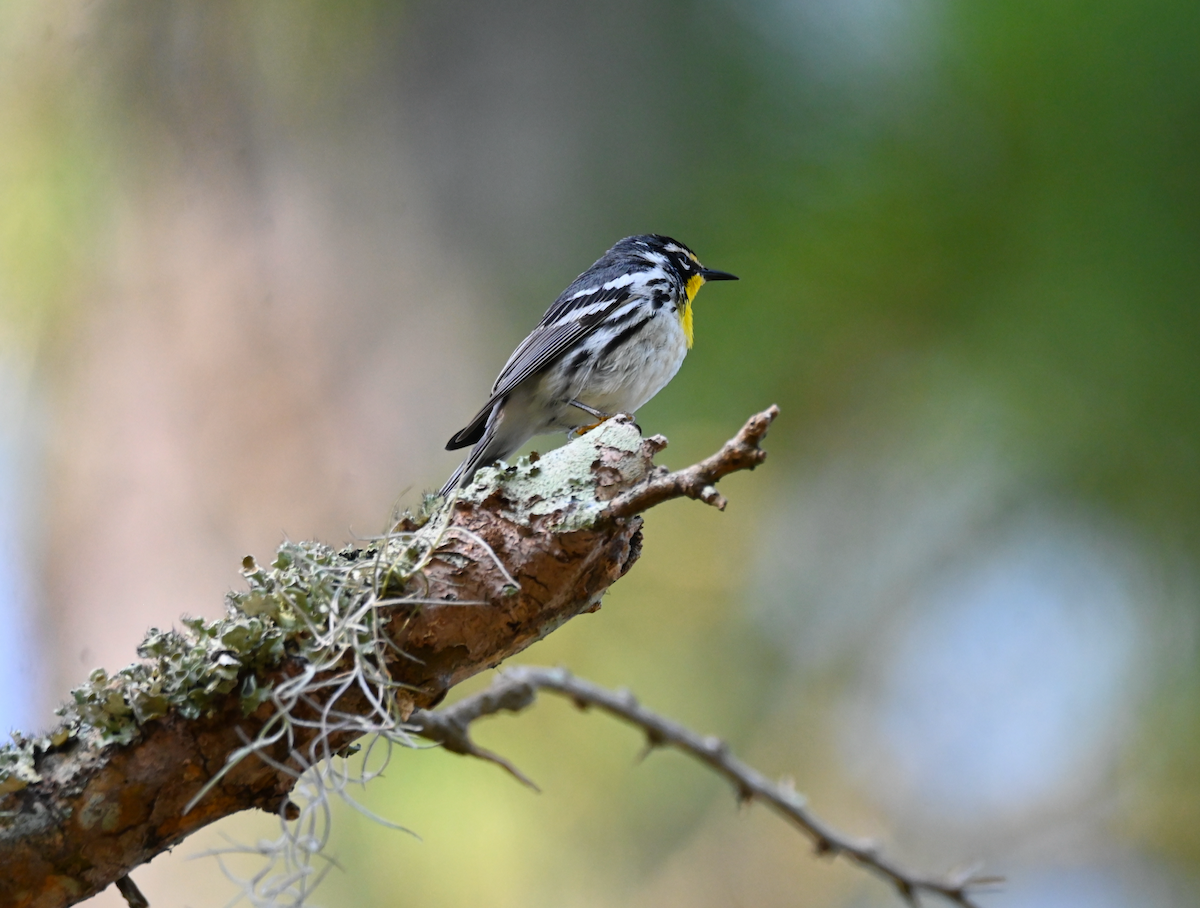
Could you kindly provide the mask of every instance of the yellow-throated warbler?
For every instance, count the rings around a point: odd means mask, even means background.
[[[672,380],[693,343],[691,303],[700,287],[708,280],[737,280],[733,274],[704,268],[691,250],[676,240],[656,234],[622,238],[562,293],[530,334],[517,347],[495,381],[488,400],[472,420],[446,443],[448,451],[474,444],[473,450],[442,488],[441,495],[471,480],[479,467],[510,456],[531,437],[556,430],[572,430],[619,413],[633,413]]]

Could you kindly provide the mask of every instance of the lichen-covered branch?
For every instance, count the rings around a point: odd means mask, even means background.
[[[0,906],[65,907],[97,893],[196,830],[227,815],[253,806],[289,817],[299,808],[288,798],[299,777],[368,731],[402,738],[411,711],[436,705],[452,686],[520,651],[573,617],[597,609],[605,590],[631,567],[640,553],[640,513],[654,501],[622,498],[651,477],[662,439],[644,440],[630,418],[618,416],[562,448],[503,469],[486,468],[448,500],[429,498],[421,515],[407,516],[387,536],[341,552],[316,543],[286,543],[269,566],[245,559],[246,591],[231,594],[224,620],[186,619],[181,630],[152,631],[137,651],[142,661],[113,674],[97,671],[73,693],[58,729],[0,748]]]
[[[416,710],[408,722],[420,735],[440,743],[452,752],[480,757],[499,764],[527,785],[537,787],[504,759],[475,745],[468,732],[472,721],[502,711],[518,712],[535,703],[537,691],[546,690],[566,697],[581,708],[595,707],[635,726],[645,734],[648,748],[672,747],[694,758],[731,782],[739,802],[761,802],[794,824],[812,840],[816,852],[832,857],[843,856],[889,881],[909,903],[926,894],[934,894],[965,908],[977,908],[971,893],[1000,882],[999,878],[982,876],[970,871],[937,877],[912,872],[883,855],[876,843],[851,838],[837,830],[809,810],[805,799],[787,782],[774,782],[734,756],[725,742],[715,736],[703,736],[642,706],[630,692],[607,690],[558,668],[520,666],[505,670],[489,689],[439,711]]]

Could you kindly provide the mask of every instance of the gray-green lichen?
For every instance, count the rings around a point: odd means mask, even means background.
[[[249,589],[228,594],[226,617],[214,621],[185,617],[182,630],[149,630],[137,651],[142,660],[111,675],[103,669],[93,671],[86,682],[71,691],[71,700],[56,711],[64,721],[53,733],[33,738],[14,733],[12,743],[0,749],[0,796],[40,780],[35,758],[75,740],[99,747],[135,741],[143,725],[175,711],[186,719],[196,719],[237,688],[246,714],[255,710],[271,692],[260,680],[260,673],[279,664],[287,654],[304,656],[336,601],[343,603],[366,594],[383,569],[385,579],[406,577],[402,554],[410,547],[402,537],[391,537],[381,544],[391,562],[384,562],[380,549],[349,549],[338,552],[317,542],[284,543],[270,568],[262,568],[249,556],[242,563]]]
[[[499,492],[509,503],[510,516],[528,522],[528,518],[559,514],[553,525],[560,532],[591,528],[603,514],[607,505],[606,490],[617,486],[624,488],[643,478],[651,467],[650,457],[639,429],[630,417],[616,416],[572,442],[543,455],[520,458],[514,464],[480,468],[472,482],[459,491],[460,500],[482,502]]]
[[[249,555],[242,563],[248,589],[228,594],[224,619],[183,618],[182,629],[149,631],[136,652],[143,660],[112,674],[97,668],[58,711],[63,721],[55,731],[37,738],[14,733],[13,743],[0,748],[0,797],[40,780],[36,757],[75,742],[97,747],[134,742],[145,724],[174,712],[187,719],[199,718],[236,689],[245,713],[253,712],[272,693],[261,676],[289,655],[304,656],[331,642],[323,630],[333,626],[334,612],[344,614],[371,594],[381,598],[398,591],[442,538],[445,500],[427,495],[418,515],[405,515],[399,531],[360,549],[336,550],[315,542],[284,543],[270,567],[261,567]],[[538,458],[535,454],[510,466],[484,467],[458,495],[459,503],[480,503],[498,496],[508,517],[527,523],[531,518],[549,516],[553,527],[568,531],[593,527],[612,495],[644,477],[651,467],[650,456],[658,446],[644,440],[631,418],[618,416],[570,443]]]

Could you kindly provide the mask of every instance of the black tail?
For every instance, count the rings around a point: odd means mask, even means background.
[[[454,435],[446,444],[446,450],[454,450],[476,444],[485,434],[487,422],[496,404],[496,401],[489,401],[476,415],[469,424]]]
[[[443,486],[439,494],[444,496],[457,487],[470,481],[473,477],[478,468],[498,459],[502,459],[510,452],[502,450],[498,451],[492,449],[495,439],[494,432],[489,431],[485,428],[479,441],[467,457],[459,466]]]
[[[456,469],[443,486],[438,494],[444,497],[459,485],[468,462],[464,460]]]
[[[453,437],[447,445],[448,451],[474,443],[474,447],[466,459],[454,472],[444,485],[439,494],[445,496],[453,489],[471,480],[478,468],[494,460],[502,459],[513,452],[508,449],[495,447],[496,435],[496,426],[503,418],[501,410],[503,400],[491,402],[478,414],[472,422]]]

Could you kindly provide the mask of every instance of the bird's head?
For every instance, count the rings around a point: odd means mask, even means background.
[[[651,234],[628,237],[620,241],[610,252],[644,261],[647,272],[657,272],[656,276],[647,275],[648,290],[653,293],[655,280],[666,279],[661,292],[666,292],[679,315],[689,349],[693,344],[692,313],[691,304],[701,286],[708,281],[739,280],[736,276],[727,272],[705,268],[692,250],[682,243],[667,236]]]

